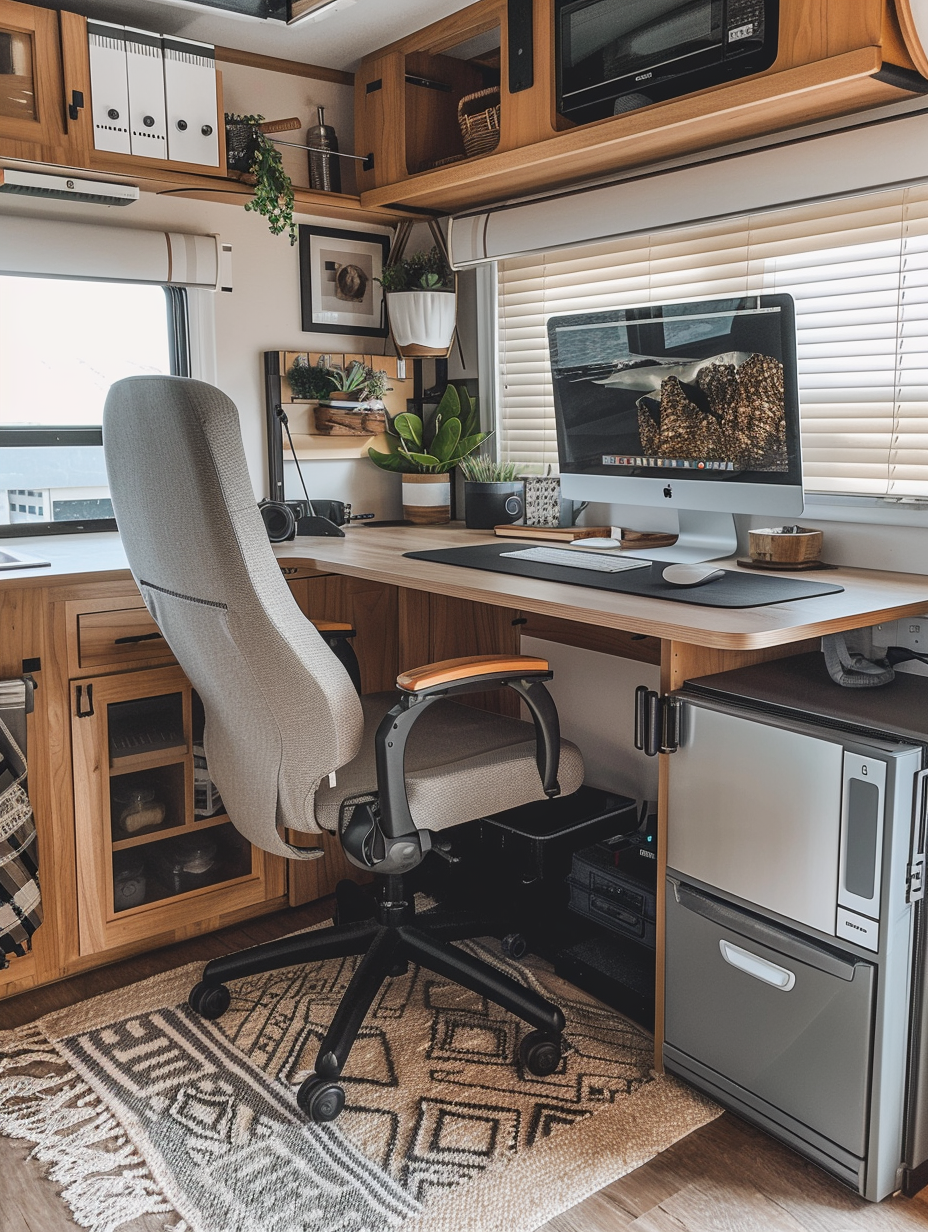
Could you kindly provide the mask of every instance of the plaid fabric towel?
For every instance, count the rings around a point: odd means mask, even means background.
[[[8,955],[24,956],[31,943],[31,937],[42,921],[42,906],[38,879],[35,823],[25,785],[27,766],[20,742],[25,743],[26,686],[22,680],[0,682],[0,967],[8,966]]]

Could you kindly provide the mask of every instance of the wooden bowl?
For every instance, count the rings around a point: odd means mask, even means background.
[[[818,560],[821,553],[823,542],[823,532],[819,530],[793,526],[749,530],[749,553],[752,560],[759,561],[792,564]]]

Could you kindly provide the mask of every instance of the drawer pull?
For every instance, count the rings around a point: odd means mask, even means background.
[[[751,976],[783,991],[789,991],[795,984],[795,974],[788,970],[751,953],[721,938],[719,945],[722,956],[727,963]]]
[[[146,641],[161,639],[163,640],[163,634],[157,631],[144,634],[134,635],[121,637],[114,639],[114,645],[134,644]]]

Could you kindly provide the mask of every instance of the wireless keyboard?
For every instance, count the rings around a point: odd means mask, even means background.
[[[605,573],[616,573],[649,566],[649,561],[626,558],[620,558],[587,550],[575,550],[544,547],[534,547],[527,549],[500,553],[504,557],[508,557],[550,565],[560,565]]]

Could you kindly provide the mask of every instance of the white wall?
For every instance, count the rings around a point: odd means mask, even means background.
[[[144,193],[138,203],[128,207],[103,207],[16,197],[0,197],[0,227],[5,216],[25,215],[126,227],[217,233],[233,245],[234,292],[203,296],[208,310],[214,309],[215,383],[232,398],[239,410],[245,447],[256,496],[266,495],[265,418],[262,355],[265,350],[311,350],[384,351],[386,340],[329,334],[308,334],[301,331],[298,251],[285,236],[271,236],[264,219],[239,205]],[[313,122],[317,102],[327,106],[326,119],[335,125],[345,149],[351,147],[351,88],[282,74],[269,74],[233,65],[223,65],[224,103],[227,112],[262,114],[269,119],[300,115]],[[367,461],[310,463],[305,470],[312,494],[351,501],[357,512],[373,511],[382,517],[399,517],[399,477],[382,472]],[[308,178],[304,151],[285,150],[284,160],[295,182],[305,184]],[[390,229],[300,215],[296,221],[388,234]],[[295,140],[305,141],[305,130],[291,134]],[[213,376],[208,361],[203,374]]]

